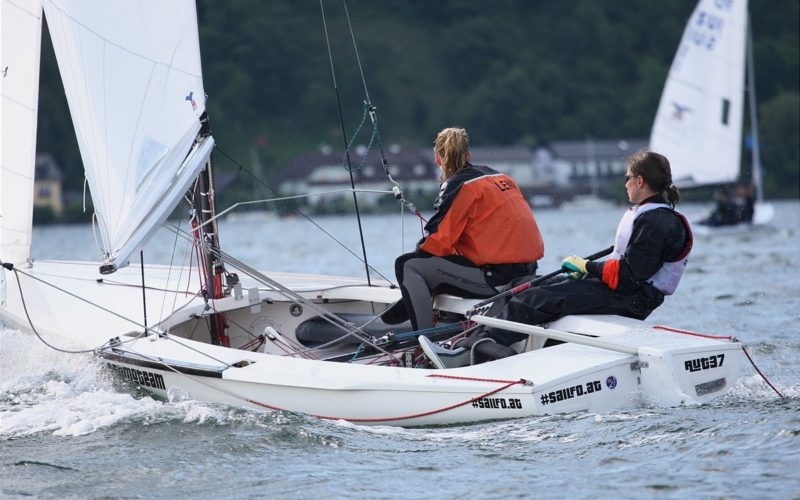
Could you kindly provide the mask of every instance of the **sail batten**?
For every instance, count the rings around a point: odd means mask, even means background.
[[[45,16],[54,41],[54,46],[72,117],[96,214],[106,263],[111,268],[123,267],[130,255],[143,245],[178,202],[205,162],[193,153],[200,128],[199,119],[205,109],[195,5],[189,0],[168,1],[146,0],[127,2],[44,0]]]
[[[745,62],[745,37],[747,17],[747,0],[700,0],[688,22],[668,75],[651,133],[650,148],[667,156],[670,160],[674,182],[679,188],[734,182],[739,177],[744,102]]]

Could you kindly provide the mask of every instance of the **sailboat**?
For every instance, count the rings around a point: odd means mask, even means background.
[[[2,170],[0,174],[0,317],[7,325],[31,332],[54,349],[90,353],[112,373],[166,401],[193,399],[271,411],[280,410],[370,425],[422,426],[515,418],[552,413],[633,408],[643,400],[661,404],[704,403],[725,393],[739,380],[743,347],[735,338],[703,335],[651,323],[612,316],[567,317],[546,325],[525,325],[492,318],[475,310],[475,300],[446,295],[436,296],[434,307],[451,321],[437,334],[458,335],[475,323],[527,333],[527,339],[515,345],[518,355],[454,369],[433,369],[421,352],[415,332],[381,323],[376,314],[400,299],[400,291],[389,283],[346,277],[260,272],[222,249],[218,237],[213,178],[213,137],[208,128],[195,6],[190,0],[125,2],[48,0],[21,2],[2,0],[2,58],[7,70],[2,80]],[[42,7],[51,34],[95,210],[93,226],[101,260],[95,262],[40,261],[31,255],[31,220]],[[171,227],[186,252],[170,265],[144,265],[143,249],[158,226]],[[193,215],[184,226],[166,219],[186,199]],[[545,348],[547,338],[561,341]]]
[[[764,201],[762,179],[763,175],[759,147],[751,32],[749,26],[747,0],[700,0],[687,23],[665,84],[651,132],[650,148],[669,157],[675,185],[680,188],[730,184],[740,180],[740,161],[743,133],[745,89],[748,95],[752,160],[751,185],[755,193],[755,208],[752,220],[753,224],[767,224],[774,217],[774,207]]]

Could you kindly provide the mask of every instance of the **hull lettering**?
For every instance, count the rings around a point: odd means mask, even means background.
[[[540,399],[541,405],[547,405],[591,394],[602,390],[601,381],[597,380],[582,384],[552,391],[546,394],[542,394]]]
[[[523,407],[520,399],[512,398],[481,398],[472,402],[472,407],[482,409],[522,409]]]
[[[134,369],[127,367],[121,367],[107,362],[107,366],[119,376],[143,386],[166,390],[163,378],[160,374],[155,373],[142,370]]]
[[[725,355],[723,354],[718,354],[716,355],[688,360],[684,363],[685,371],[694,372],[715,368],[723,366]]]

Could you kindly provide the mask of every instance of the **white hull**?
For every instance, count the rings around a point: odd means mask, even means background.
[[[209,344],[202,298],[184,293],[187,270],[183,269],[181,289],[175,285],[182,270],[146,266],[148,318],[169,334],[141,336],[142,328],[37,281],[22,276],[23,295],[37,332],[54,344],[65,341],[88,348],[106,346],[97,352],[112,370],[162,398],[186,398],[273,410],[277,409],[365,424],[411,426],[449,424],[578,411],[602,411],[635,406],[645,401],[668,405],[705,402],[724,393],[738,379],[741,360],[741,343],[693,336],[630,319],[610,316],[566,317],[550,325],[552,330],[575,336],[575,341],[541,349],[544,338],[535,330],[516,356],[458,369],[438,370],[316,360],[349,350],[345,347],[304,353],[299,357],[280,355],[290,346],[299,346],[293,332],[298,324],[318,314],[305,303],[289,300],[274,290],[261,286],[257,298],[251,294],[217,300],[214,307],[229,317],[231,346],[243,346],[253,338],[244,330],[277,332],[254,352]],[[100,284],[90,277],[97,264],[41,262],[24,271],[93,301],[137,322],[142,318],[139,268],[122,269]],[[338,313],[374,313],[400,297],[398,290],[380,286],[366,287],[362,280],[321,276],[283,275],[274,276],[308,299]],[[7,296],[0,313],[6,321],[30,331],[13,273],[4,270]],[[438,298],[438,307],[456,314],[469,308],[470,301],[444,296]],[[579,345],[582,341],[601,342],[603,347]],[[177,312],[160,319],[161,310],[173,311]],[[88,323],[83,318],[105,318]],[[105,344],[116,336],[121,341]]]

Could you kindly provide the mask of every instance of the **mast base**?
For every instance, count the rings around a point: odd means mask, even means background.
[[[117,266],[113,264],[106,264],[100,266],[99,271],[101,274],[106,275],[114,273],[117,269]]]

